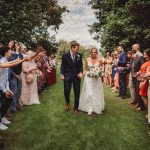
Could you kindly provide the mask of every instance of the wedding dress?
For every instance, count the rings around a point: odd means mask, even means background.
[[[102,114],[102,113],[104,110],[105,103],[104,100],[103,85],[100,77],[98,78],[91,78],[87,76],[88,72],[87,70],[87,72],[84,79],[83,84],[83,85],[80,97],[79,104],[79,110],[86,112],[90,115],[93,112],[97,114]],[[92,67],[93,65],[90,60],[89,62],[88,60],[88,67]],[[94,63],[94,67],[99,67],[99,63],[98,61],[95,65]]]

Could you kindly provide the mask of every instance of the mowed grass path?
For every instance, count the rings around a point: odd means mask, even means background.
[[[8,130],[0,133],[5,140],[7,145],[5,149],[10,150],[146,150],[150,149],[150,138],[147,131],[150,131],[149,127],[143,124],[145,112],[140,113],[135,111],[133,108],[128,105],[129,100],[121,100],[114,95],[109,88],[105,88],[105,92],[106,110],[103,115],[99,115],[87,116],[87,114],[81,112],[78,114],[73,113],[73,93],[72,96],[72,102],[71,100],[72,109],[69,113],[65,111],[65,104],[63,94],[63,82],[58,79],[58,83],[55,85],[50,87],[44,92],[40,96],[41,105],[31,106],[24,107],[23,112],[17,113],[13,119],[14,123],[10,126]]]

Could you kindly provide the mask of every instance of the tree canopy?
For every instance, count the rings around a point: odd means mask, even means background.
[[[150,18],[149,20],[150,12],[150,1],[146,0],[95,0],[91,0],[90,3],[95,13],[97,20],[94,24],[90,26],[90,32],[95,34],[95,35],[94,39],[101,42],[103,48],[104,46],[108,51],[108,48],[111,52],[116,46],[121,45],[127,49],[131,48],[131,45],[135,43],[139,43],[142,47],[144,49],[150,47]]]
[[[71,48],[71,44],[70,43],[72,42],[67,42],[66,40],[62,39],[61,39],[58,44],[59,45],[58,48],[58,53],[57,53],[59,58],[61,58],[63,54],[71,49],[70,46]],[[85,47],[86,46],[80,45],[80,47],[79,51],[82,55],[84,59],[90,56],[90,49]]]
[[[1,42],[6,43],[11,40],[16,40],[27,44],[31,46],[38,42],[42,40],[45,40],[50,42],[51,39],[48,33],[48,30],[49,26],[52,30],[56,30],[58,29],[60,24],[63,23],[62,18],[62,13],[66,11],[66,8],[64,7],[59,6],[57,0],[29,0],[31,1],[25,0],[15,0],[11,1],[7,0],[0,0],[0,33],[1,31],[0,40]]]

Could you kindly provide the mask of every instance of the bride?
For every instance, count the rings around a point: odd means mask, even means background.
[[[90,76],[90,68],[96,68],[100,69],[102,64],[102,63],[99,57],[98,56],[98,50],[96,48],[92,48],[91,51],[91,57],[87,58],[85,64],[85,69],[84,73],[85,77],[84,80],[81,94],[79,102],[79,110],[86,112],[90,115],[93,113],[100,114],[104,111],[104,104],[105,106],[104,98],[103,87],[102,83],[101,78],[100,76]]]

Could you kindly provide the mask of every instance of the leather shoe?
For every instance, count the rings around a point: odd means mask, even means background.
[[[75,109],[74,112],[77,113],[80,111],[77,109]]]
[[[66,104],[66,111],[70,111],[70,105],[68,104]]]

